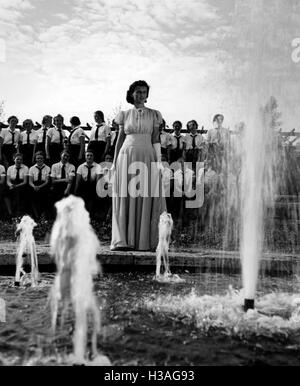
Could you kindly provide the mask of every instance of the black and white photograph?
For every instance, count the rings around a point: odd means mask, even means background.
[[[176,382],[199,384],[203,367],[300,367],[300,0],[0,0],[0,366],[5,367],[99,367],[99,381],[125,383]]]

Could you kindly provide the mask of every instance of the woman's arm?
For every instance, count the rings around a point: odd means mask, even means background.
[[[109,134],[106,138],[106,145],[105,149],[104,154],[105,155],[108,153],[111,146],[111,137]]]
[[[126,135],[122,126],[120,126],[119,133],[116,144],[114,157],[113,166],[115,167],[119,152],[121,148],[126,137]]]
[[[152,143],[153,145],[157,143],[161,144],[160,143],[160,134],[159,127],[155,127],[153,128],[152,137]]]
[[[32,156],[32,164],[34,164],[35,158],[36,149],[37,143],[37,139],[35,139],[34,144]]]
[[[24,178],[23,182],[22,182],[19,184],[15,185],[16,188],[19,188],[24,186],[27,185],[28,181],[28,175],[25,175]]]
[[[50,159],[50,151],[49,153],[50,142],[51,140],[49,136],[47,134],[46,139],[45,149],[46,155],[46,159]]]
[[[83,159],[85,150],[85,136],[81,136],[80,139],[80,145],[79,160]]]
[[[31,186],[35,191],[36,189],[35,190],[36,187],[33,182],[35,182],[33,180],[33,176],[31,175],[29,175],[29,186]]]
[[[183,142],[183,160],[185,163],[186,159],[186,144],[187,143]]]
[[[76,176],[76,180],[75,185],[74,194],[77,195],[80,183],[82,179],[82,175],[77,173]]]

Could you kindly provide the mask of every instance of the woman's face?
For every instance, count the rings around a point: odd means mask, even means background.
[[[61,156],[61,162],[64,164],[68,162],[69,160],[69,155],[66,153],[62,153]]]
[[[37,155],[36,158],[36,162],[38,166],[39,166],[43,165],[44,161],[44,157],[41,155]]]
[[[181,131],[181,125],[179,123],[175,123],[174,125],[173,123],[173,127],[176,135],[179,135]]]
[[[94,159],[94,154],[90,152],[86,152],[86,162],[91,163],[93,163]]]
[[[223,123],[224,119],[222,116],[218,116],[216,120],[218,127],[221,127]]]
[[[101,124],[103,122],[102,117],[102,116],[96,113],[94,115],[94,119],[97,124]]]
[[[63,118],[61,117],[55,117],[54,120],[54,125],[59,128],[61,128],[63,124]]]
[[[48,128],[51,127],[52,123],[52,117],[48,116],[50,117],[46,117],[44,122],[44,126]]]
[[[18,120],[14,118],[12,118],[9,123],[9,127],[12,129],[16,129],[15,128],[18,122]]]
[[[143,104],[146,102],[148,94],[148,90],[147,87],[143,86],[137,86],[134,91],[132,95],[134,102],[134,104]]]
[[[197,132],[197,126],[195,122],[191,122],[188,124],[188,128],[191,133],[194,134]]]
[[[20,156],[17,156],[15,159],[15,164],[16,166],[20,166],[22,164],[23,160],[24,159]]]
[[[33,127],[33,125],[31,121],[25,121],[23,127],[26,131],[31,131],[31,130]]]

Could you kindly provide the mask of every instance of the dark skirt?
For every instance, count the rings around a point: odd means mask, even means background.
[[[38,142],[36,145],[36,152],[38,151],[42,151],[45,155],[45,143],[41,142]]]
[[[178,149],[180,150],[175,149],[171,149],[170,152],[170,164],[174,163],[172,162],[177,162],[179,158],[181,158],[183,155],[183,149]]]
[[[47,184],[47,185],[39,190],[40,191],[31,190],[30,195],[31,204],[35,207],[39,215],[40,215],[44,212],[46,212],[49,208],[49,198],[50,200],[49,193],[49,184]],[[41,185],[46,181],[33,181],[34,185],[37,186]]]
[[[51,186],[51,190],[50,190],[52,202],[54,203],[61,200],[62,198],[66,197],[65,193],[64,193],[67,187],[68,183],[66,182],[59,182],[61,183],[54,184]]]
[[[10,190],[9,188],[7,191],[7,195],[9,198],[11,202],[12,210],[14,216],[20,216],[25,214],[28,213],[29,209],[29,196],[28,185],[24,185],[24,186],[14,189]],[[21,184],[22,180],[17,181],[15,180],[10,180],[13,185]]]
[[[96,191],[96,181],[89,182],[85,181],[82,180],[80,184],[78,192],[78,196],[79,196],[84,200],[87,211],[91,214],[94,212],[96,204],[97,204],[98,198]]]
[[[70,144],[69,143],[68,148],[70,155],[70,163],[74,165],[76,169],[83,161],[78,159],[80,151],[81,145]]]
[[[57,143],[50,143],[49,149],[50,161],[50,165],[52,165],[56,163],[60,162],[61,157],[60,156],[61,152],[64,150],[64,146]]]
[[[29,167],[33,165],[34,164],[33,159],[33,157],[34,145],[30,144],[24,144],[20,146],[20,151],[23,155],[23,163],[27,166]]]
[[[94,162],[99,163],[104,161],[105,155],[106,142],[104,141],[90,141],[88,145],[88,150],[93,150],[94,154]]]
[[[6,167],[10,166],[14,164],[13,157],[13,156],[17,151],[16,146],[11,144],[3,144],[2,149],[3,163]]]
[[[168,149],[166,148],[161,147],[161,154],[167,157],[168,157]]]

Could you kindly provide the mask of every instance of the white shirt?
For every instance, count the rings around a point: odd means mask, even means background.
[[[38,179],[39,172],[39,168],[36,163],[35,165],[30,168],[29,171],[29,176],[33,177],[33,181],[37,181]],[[50,174],[50,167],[44,164],[42,167],[42,181],[46,181]]]
[[[63,166],[62,162],[58,162],[58,163],[53,164],[51,168],[51,177],[57,179],[61,179],[61,175],[62,167]],[[66,178],[74,177],[75,175],[75,167],[73,164],[67,163],[65,165]]]
[[[52,127],[51,129],[50,127],[47,133],[47,137],[51,138],[50,139],[50,142],[53,143],[60,144],[60,131],[56,127]],[[62,136],[63,138],[63,142],[66,135],[63,129],[61,129]]]
[[[3,144],[12,144],[12,133],[10,129],[3,129],[0,134],[0,138],[1,136],[3,139]],[[14,141],[15,146],[20,140],[20,131],[16,129],[14,132],[15,133],[14,140]]]
[[[110,126],[105,123],[103,123],[99,125],[98,134],[98,141],[102,141],[106,142],[107,137],[108,137],[111,135],[111,131]],[[97,129],[98,125],[96,124],[92,127],[90,135],[90,141],[96,141],[95,136]]]
[[[177,149],[177,142],[178,142],[177,138],[179,138],[179,149],[181,150],[183,149],[183,145],[185,142],[185,137],[182,133],[181,135],[177,137],[174,132],[170,136],[170,142],[172,151]]]
[[[209,130],[208,129],[207,138],[207,142],[211,144],[213,143],[218,144],[222,143],[223,144],[227,143],[229,139],[229,130],[225,128],[221,127],[223,128],[213,128]]]
[[[168,147],[170,144],[171,143],[170,134],[166,132],[162,131],[160,135],[160,139],[161,147],[164,148],[168,148]]]
[[[4,166],[2,165],[0,165],[0,176],[6,175],[6,171]]]
[[[71,132],[69,136],[69,140],[72,145],[77,145],[81,143],[80,138],[85,137],[85,133],[83,129],[79,126],[75,128],[71,131]]]
[[[200,149],[203,147],[205,141],[202,135],[198,133],[194,136],[190,133],[189,133],[185,135],[186,149],[187,150],[193,149],[193,137],[195,137],[195,148]]]
[[[77,174],[82,176],[83,180],[86,181],[87,181],[88,171],[88,166],[86,162],[85,163],[80,165],[77,170]],[[93,163],[91,169],[91,180],[94,181],[96,180],[98,174],[99,175],[100,173],[100,165],[94,162]]]
[[[45,128],[41,128],[37,130],[37,141],[38,143],[42,143],[43,141],[44,133],[44,129],[46,132],[46,137],[50,129],[49,128],[43,129]],[[46,138],[45,139],[46,141]]]
[[[32,129],[29,135],[29,142],[32,146],[37,140],[37,135],[38,137],[37,131],[33,130]],[[27,131],[22,131],[20,135],[20,140],[23,146],[27,144],[27,139],[28,135]]]
[[[13,166],[8,167],[7,172],[7,176],[11,178],[13,180],[17,179],[16,178],[17,173],[17,169],[15,165],[11,165]],[[23,164],[21,164],[19,174],[21,180],[24,180],[25,178],[28,174],[29,170],[27,166]]]

